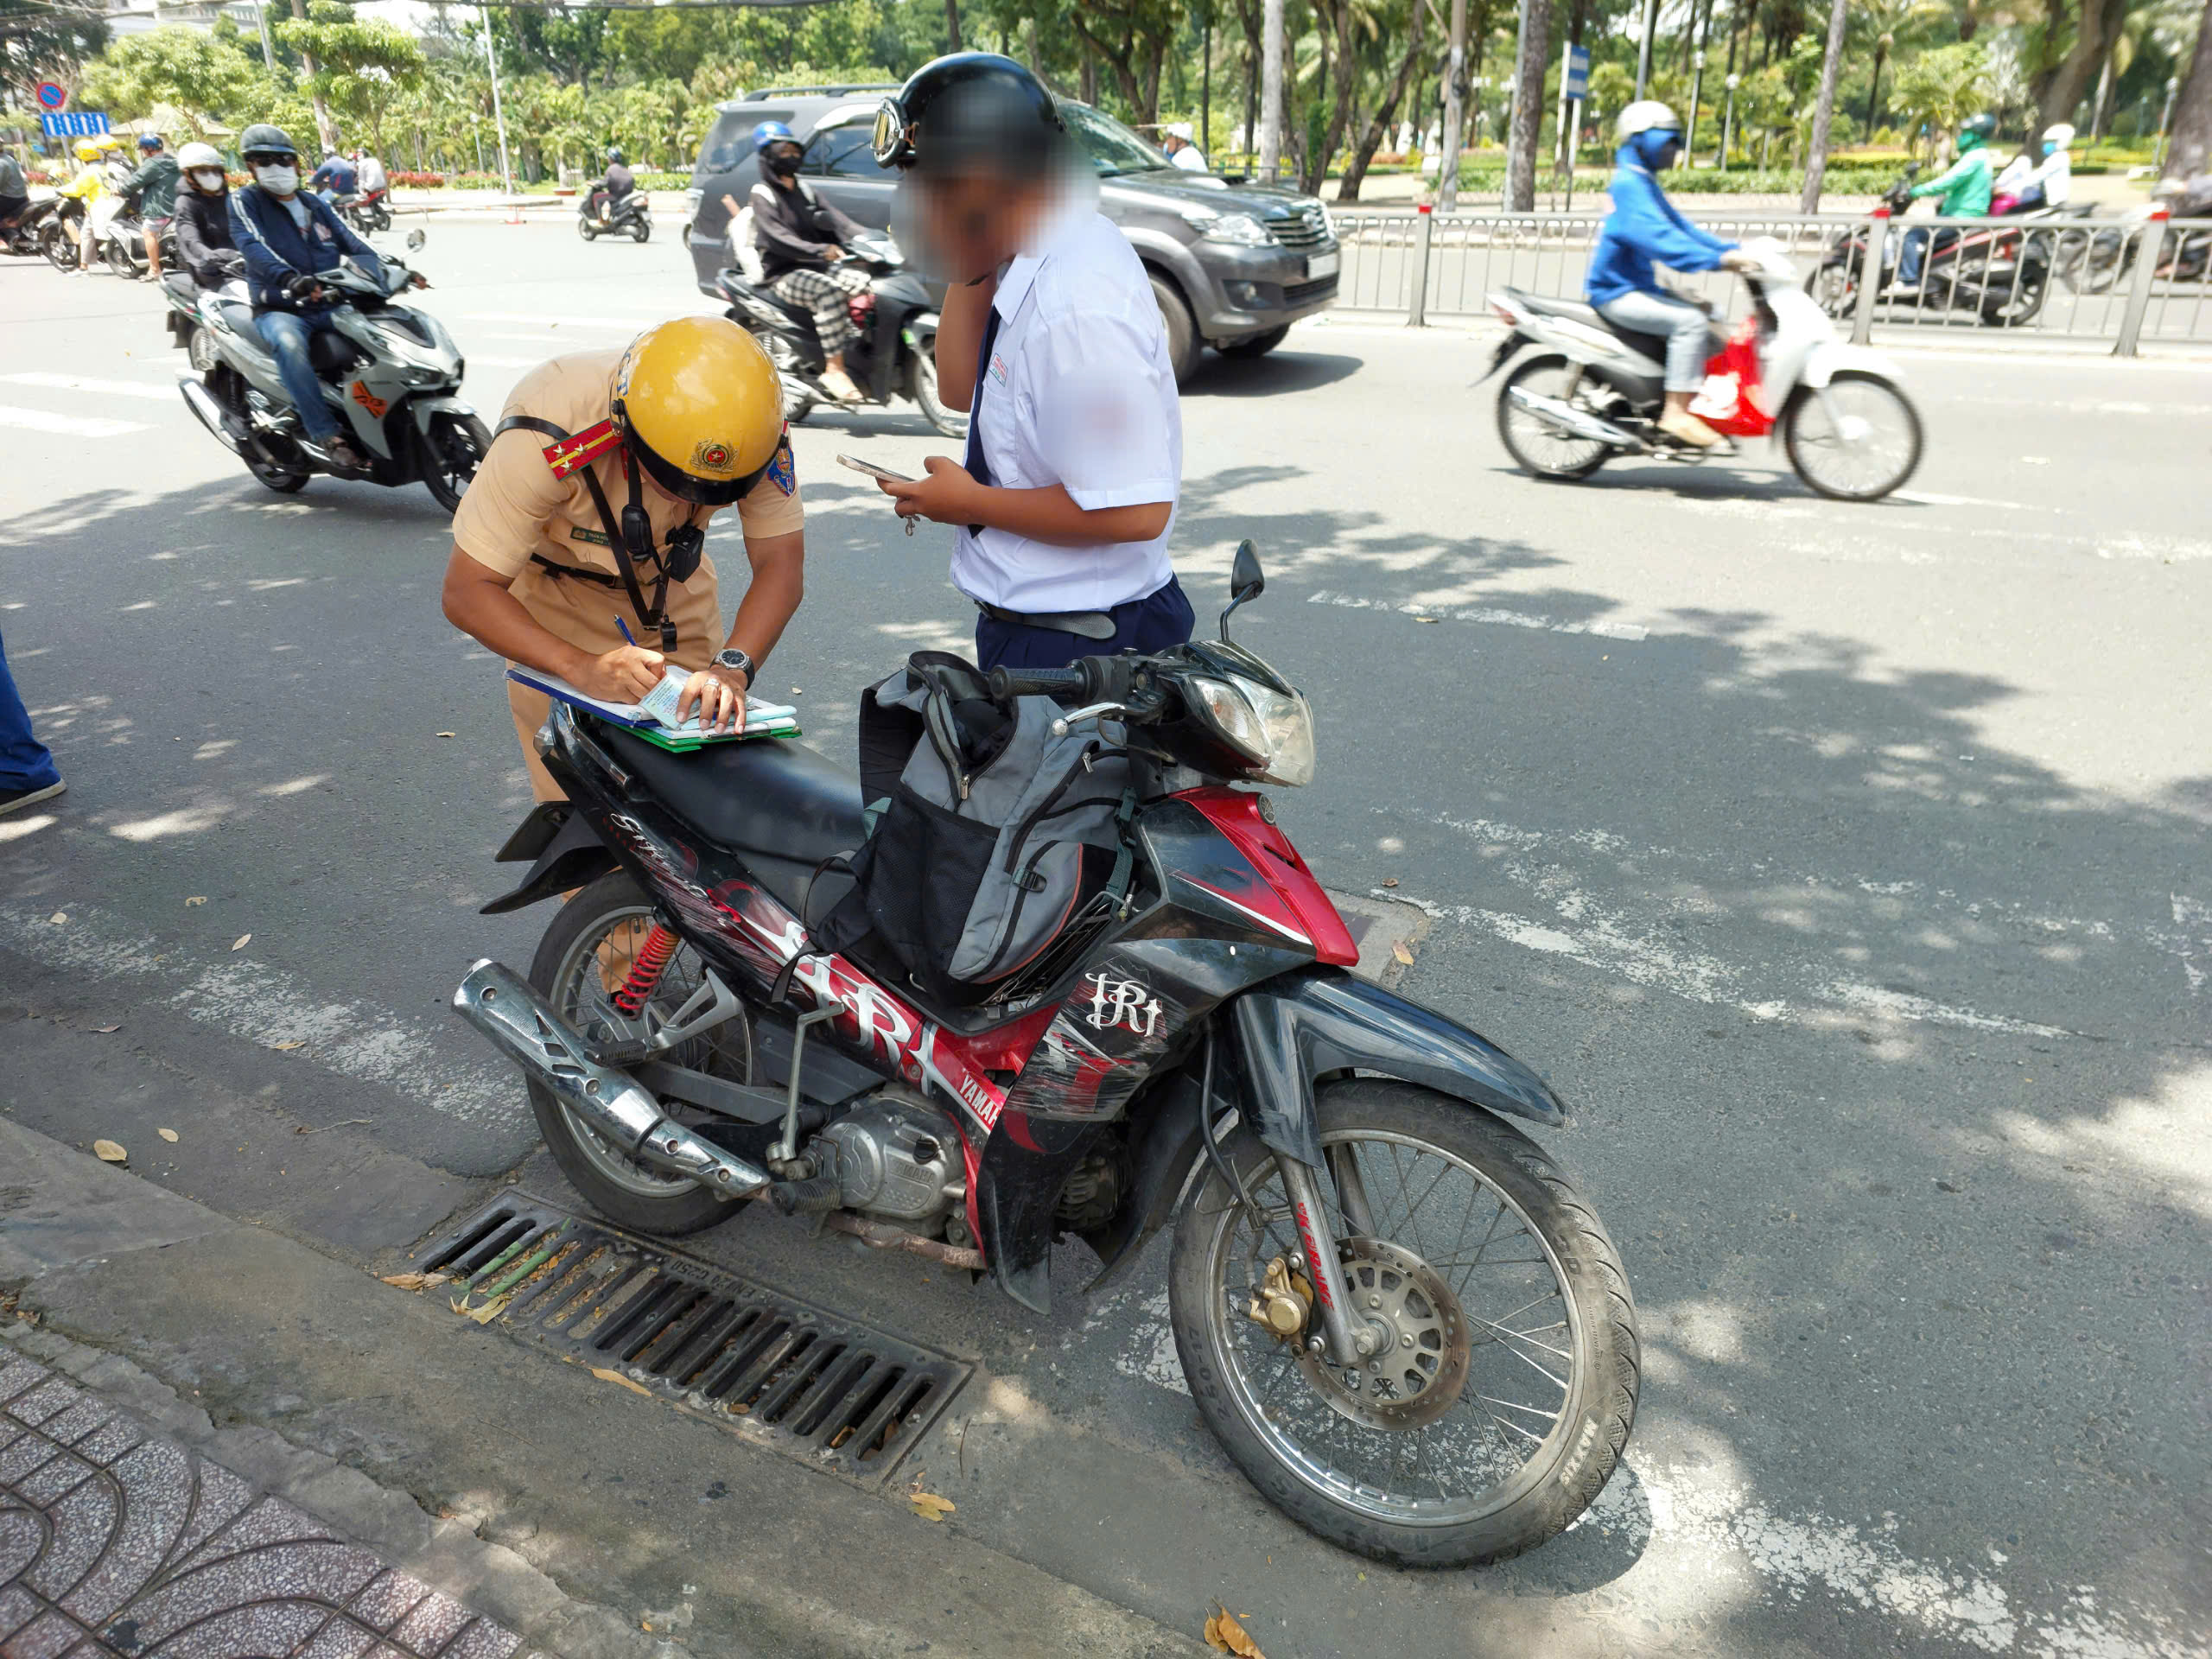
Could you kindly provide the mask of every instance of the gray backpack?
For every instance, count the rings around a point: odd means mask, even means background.
[[[1036,960],[1086,899],[1103,890],[1125,893],[1132,861],[1124,836],[1136,799],[1118,728],[1052,730],[1063,710],[1043,696],[992,702],[978,670],[950,653],[919,652],[904,668],[864,694],[860,718],[862,785],[871,825],[868,840],[850,860],[854,887],[810,931],[823,948],[893,959],[916,988],[943,1001],[978,1001],[992,984]]]

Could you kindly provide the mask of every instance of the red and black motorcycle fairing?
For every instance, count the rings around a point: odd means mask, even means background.
[[[1138,873],[1130,905],[1051,986],[1008,1007],[928,1010],[841,955],[807,956],[804,925],[736,853],[709,842],[633,780],[583,720],[556,702],[543,759],[574,804],[541,806],[499,856],[535,861],[519,887],[484,908],[495,914],[579,886],[620,865],[634,874],[686,939],[761,1011],[788,970],[789,1008],[839,1008],[820,1030],[829,1045],[880,1079],[900,1081],[943,1103],[961,1130],[968,1175],[968,1220],[995,1280],[1018,1301],[1046,1311],[1052,1238],[1073,1225],[1060,1209],[1071,1178],[1090,1159],[1116,1203],[1109,1215],[1084,1217],[1081,1234],[1102,1259],[1101,1281],[1127,1261],[1171,1214],[1200,1157],[1200,1040],[1211,1023],[1219,1037],[1217,1114],[1232,1105],[1266,1145],[1319,1166],[1312,1087],[1318,1077],[1357,1068],[1400,1077],[1467,1100],[1554,1124],[1565,1112],[1541,1079],[1473,1033],[1344,971],[1357,954],[1340,917],[1257,795],[1212,786],[1155,800],[1134,819]],[[801,1079],[805,1096],[833,1107],[865,1089],[825,1097]],[[724,751],[737,769],[764,740]],[[1225,1002],[1234,1017],[1211,1020]]]

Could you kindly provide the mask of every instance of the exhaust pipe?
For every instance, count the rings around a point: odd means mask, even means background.
[[[562,1103],[631,1158],[662,1172],[690,1179],[716,1196],[732,1199],[749,1197],[771,1184],[769,1175],[669,1120],[651,1092],[626,1072],[588,1059],[586,1045],[531,987],[498,962],[483,958],[475,963],[454,995],[453,1009]]]
[[[1578,409],[1564,401],[1539,395],[1516,385],[1507,388],[1512,400],[1538,418],[1576,435],[1630,449],[1641,449],[1646,447],[1637,437],[1617,425]]]
[[[179,379],[179,389],[188,408],[208,430],[235,454],[244,457],[246,437],[243,432],[232,430],[234,418],[221,408],[196,378],[185,377]]]

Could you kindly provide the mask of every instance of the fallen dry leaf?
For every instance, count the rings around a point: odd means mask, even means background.
[[[955,1511],[957,1507],[951,1501],[934,1494],[916,1491],[909,1494],[909,1502],[914,1512],[921,1517],[935,1522],[941,1522],[945,1516]]]
[[[122,1029],[119,1024],[103,1025],[90,1028],[95,1033],[102,1034],[112,1033]]]
[[[1394,877],[1383,878],[1381,885],[1386,888],[1395,888],[1399,884],[1398,878]]]
[[[207,901],[205,896],[188,896],[184,902],[188,907],[204,906]]]
[[[1207,1621],[1203,1633],[1209,1644],[1219,1651],[1238,1656],[1243,1659],[1264,1659],[1262,1650],[1228,1610],[1223,1608]]]
[[[598,1379],[616,1383],[641,1395],[651,1397],[651,1391],[631,1378],[611,1368],[593,1367],[590,1373]]]
[[[67,912],[57,911],[49,918],[50,924],[57,925],[64,924],[68,920]]]
[[[230,948],[234,952],[244,948],[250,941],[252,937],[250,932],[240,936]]]
[[[168,1128],[157,1128],[157,1133],[163,1141],[174,1144],[179,1142],[179,1135]]]
[[[111,1140],[99,1139],[95,1141],[92,1148],[97,1157],[105,1161],[116,1164],[122,1164],[127,1160],[128,1154],[126,1149],[120,1144]]]
[[[305,1046],[304,1039],[277,1043],[270,1046],[275,1050],[281,1051],[295,1050]]]
[[[467,1304],[466,1294],[461,1298],[450,1303],[453,1311],[480,1325],[487,1325],[502,1313],[512,1299],[512,1294],[495,1298],[478,1307],[471,1308]]]
[[[1414,960],[1414,954],[1405,942],[1402,940],[1394,943],[1393,954],[1395,960],[1402,965],[1411,966]]]
[[[404,1290],[416,1291],[434,1287],[449,1281],[453,1275],[441,1273],[430,1273],[416,1271],[403,1273],[383,1276],[382,1282]]]

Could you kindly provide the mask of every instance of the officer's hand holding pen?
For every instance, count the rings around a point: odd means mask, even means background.
[[[587,659],[582,671],[567,677],[586,694],[613,702],[633,702],[641,699],[661,682],[666,661],[662,653],[638,646],[626,625],[618,614],[615,620],[627,644]]]
[[[918,517],[938,522],[963,524],[978,521],[976,508],[982,489],[964,468],[947,456],[934,455],[925,458],[926,476],[909,482],[878,479],[879,489],[895,499],[898,516],[910,520]]]

